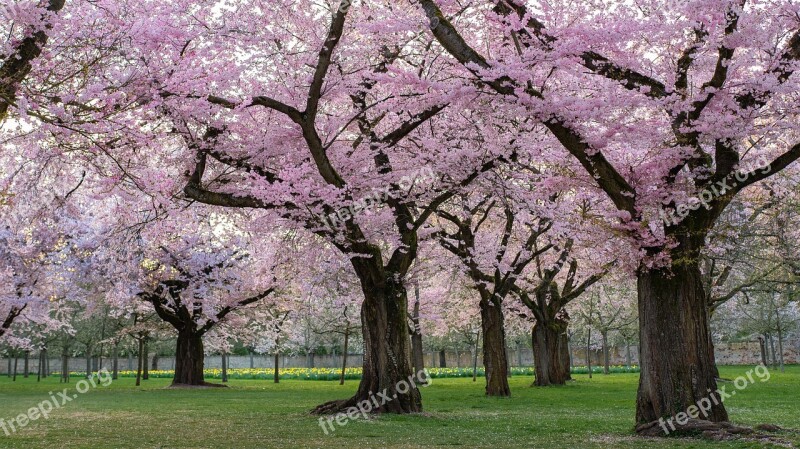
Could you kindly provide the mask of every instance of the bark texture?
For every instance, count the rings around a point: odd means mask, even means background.
[[[202,334],[185,329],[179,332],[177,340],[176,353],[175,376],[174,374],[173,385],[185,385],[196,386],[205,384],[203,371],[204,367],[204,347],[202,338]]]
[[[499,302],[483,299],[480,304],[482,331],[484,339],[483,352],[486,380],[486,396],[509,397],[511,394],[508,382],[508,359],[505,336],[503,311]]]
[[[362,288],[365,298],[361,308],[362,329],[365,352],[363,360],[363,374],[356,394],[348,399],[328,402],[315,408],[311,413],[320,414],[338,413],[365,401],[377,400],[379,406],[371,411],[379,413],[416,413],[422,411],[421,397],[412,368],[410,357],[410,342],[407,319],[407,292],[403,286],[393,282],[373,283],[362,277]]]
[[[710,340],[708,312],[700,271],[696,264],[673,264],[672,269],[644,270],[638,274],[638,286],[641,352],[640,358],[641,370],[636,409],[636,422],[641,425],[684,412],[702,398],[711,398],[712,406],[707,415],[699,418],[714,422],[728,421],[728,415],[716,392],[715,365]]]
[[[569,361],[568,345],[566,331],[567,331],[568,321],[562,318],[553,318],[548,321],[538,321],[533,325],[532,335],[535,375],[534,386],[564,385],[566,381],[571,379]]]

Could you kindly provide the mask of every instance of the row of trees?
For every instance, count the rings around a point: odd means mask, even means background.
[[[2,334],[22,323],[45,323],[69,307],[63,298],[87,304],[105,303],[122,315],[153,313],[175,330],[177,341],[176,383],[201,384],[204,342],[230,334],[273,332],[272,345],[279,346],[299,297],[318,301],[321,284],[344,311],[331,317],[346,337],[354,329],[348,316],[359,309],[364,354],[362,380],[354,397],[321,405],[316,413],[338,412],[384,390],[398,396],[379,411],[405,414],[423,410],[419,390],[395,391],[398,382],[413,375],[420,344],[417,307],[409,305],[409,290],[435,277],[457,275],[471,293],[457,307],[467,316],[479,310],[488,395],[508,396],[505,310],[536,321],[531,330],[539,384],[563,383],[568,377],[565,349],[571,305],[604,278],[635,277],[641,370],[635,417],[644,433],[661,417],[675,415],[717,388],[710,320],[718,307],[737,295],[748,295],[761,278],[791,284],[798,273],[794,235],[797,208],[784,202],[796,196],[796,171],[790,165],[800,157],[796,96],[800,39],[797,5],[723,0],[695,2],[613,2],[604,6],[507,1],[462,5],[452,2],[309,3],[300,9],[290,1],[232,0],[212,8],[192,1],[18,2],[7,8],[0,72],[3,216],[7,229]],[[740,230],[777,226],[773,236],[753,235],[754,244],[775,266],[766,270],[736,253]],[[729,417],[721,401],[716,401],[706,420],[725,423]],[[419,303],[431,316],[442,315],[442,299]]]
[[[64,360],[79,356],[87,362],[85,372],[92,372],[104,367],[115,373],[120,369],[137,369],[141,363],[142,378],[147,379],[147,370],[173,369],[177,352],[174,330],[154,313],[116,316],[102,301],[94,310],[73,309],[72,318],[58,330],[33,327],[20,329],[15,342],[23,345],[7,347],[8,375],[37,373],[45,378],[50,371],[61,371]],[[567,312],[572,318],[561,337],[566,351],[556,352],[564,357],[565,375],[569,378],[569,368],[578,365],[600,366],[608,374],[611,363],[611,349],[616,349],[627,367],[638,364],[637,325],[633,287],[618,279],[608,279],[589,291],[584,299],[571,305]],[[287,311],[291,322],[281,335],[282,345],[274,346],[271,332],[252,338],[252,332],[232,329],[226,339],[214,338],[206,339],[205,354],[250,356],[250,368],[265,368],[263,359],[255,360],[255,354],[270,353],[285,356],[305,356],[302,366],[315,367],[315,356],[327,356],[347,365],[347,352],[361,354],[363,350],[355,317],[342,320],[338,309],[325,309],[315,300],[314,307]],[[738,297],[716,309],[712,327],[715,342],[761,342],[761,363],[782,369],[784,353],[796,343],[800,315],[794,297],[793,287],[781,290],[782,284],[764,279],[745,290]],[[458,314],[458,303],[447,302],[436,306],[448,317],[433,316],[424,311],[420,314],[418,338],[423,339],[421,355],[429,354],[428,367],[476,367],[483,341],[479,309],[474,307],[471,315]],[[536,344],[531,338],[531,325],[538,326],[536,318],[519,314],[519,309],[507,308],[505,312],[509,366],[525,366],[531,362],[522,354]],[[436,297],[462,294],[434,289]],[[63,363],[49,368],[49,358],[60,357]],[[542,374],[537,372],[535,385],[543,384]],[[427,301],[428,292],[423,289],[421,301]],[[283,364],[279,360],[269,363],[276,368]],[[576,350],[589,355],[575,358]],[[202,356],[193,363],[204,364]]]

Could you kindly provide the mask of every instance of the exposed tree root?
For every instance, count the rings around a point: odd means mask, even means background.
[[[775,425],[769,424],[762,424],[753,428],[737,426],[729,422],[714,422],[697,419],[689,419],[686,424],[679,424],[673,420],[671,424],[660,421],[656,421],[636,426],[636,432],[641,436],[655,437],[674,436],[699,437],[716,441],[739,440],[766,442],[785,447],[794,447],[791,442],[770,434],[790,432]]]
[[[392,395],[391,399],[382,398],[380,393],[377,397],[372,395],[366,397],[357,395],[348,399],[330,401],[322,404],[316,407],[309,412],[312,415],[328,415],[342,413],[350,413],[354,407],[360,411],[364,408],[364,413],[376,415],[384,413],[401,414],[419,414],[423,410],[416,411],[411,407],[409,403],[404,403],[398,399],[397,395]]]
[[[196,385],[176,383],[171,384],[168,388],[183,389],[194,389],[217,388],[228,388],[228,385],[207,382],[203,382],[203,383]]]
[[[357,402],[356,398],[353,397],[348,399],[330,401],[322,404],[309,411],[313,415],[325,415],[334,414],[342,412],[347,412],[347,409],[356,406]]]

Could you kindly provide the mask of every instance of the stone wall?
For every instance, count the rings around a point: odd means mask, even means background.
[[[755,342],[721,343],[715,346],[717,363],[721,365],[755,365],[761,362],[759,343]],[[280,357],[280,367],[314,367],[337,368],[342,366],[342,355],[318,355],[312,356],[296,355]],[[273,368],[274,357],[270,355],[255,355],[251,356],[229,356],[229,368]],[[473,357],[470,351],[446,351],[445,356],[446,367],[470,368],[473,363]],[[509,348],[510,363],[514,366],[533,366],[532,350],[528,348]],[[800,340],[792,340],[784,343],[784,360],[786,364],[800,364]],[[611,365],[626,365],[626,347],[612,347],[610,351]],[[572,348],[573,364],[579,366],[586,366],[586,350],[581,348]],[[439,367],[440,353],[436,352],[425,352],[425,367]],[[70,371],[85,371],[86,363],[84,358],[69,358]],[[157,367],[161,370],[174,370],[174,357],[159,357]],[[122,357],[119,361],[119,370],[135,370],[136,358]],[[221,356],[206,356],[206,368],[221,368]],[[348,358],[348,367],[360,367],[362,354],[350,354]],[[591,350],[592,365],[597,366],[602,364],[602,350]],[[29,361],[29,371],[35,375],[38,368],[38,356],[32,355]],[[50,358],[50,371],[59,371],[62,365],[59,358]],[[7,374],[9,366],[8,359],[0,359],[0,374]],[[632,364],[638,364],[638,347],[630,346]],[[23,360],[19,358],[16,372],[23,373]],[[102,366],[111,369],[111,360],[103,359]],[[482,358],[479,352],[477,360],[478,366],[482,366]],[[151,356],[148,365],[153,365]]]

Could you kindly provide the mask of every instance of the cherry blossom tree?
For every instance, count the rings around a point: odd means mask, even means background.
[[[7,38],[0,48],[0,124],[3,124],[8,116],[9,108],[16,105],[19,89],[31,72],[34,61],[41,56],[43,48],[48,42],[55,18],[65,5],[65,0],[44,0],[37,2],[9,2],[0,7],[0,15],[4,15],[5,23],[0,26],[0,31]]]
[[[593,177],[600,193],[617,207],[621,230],[628,234],[631,247],[643,257],[638,271],[641,356],[642,369],[635,418],[640,433],[657,433],[656,422],[661,417],[677,414],[716,389],[714,362],[710,355],[707,301],[699,268],[699,256],[716,221],[739,192],[789,167],[800,155],[797,131],[797,107],[792,95],[798,88],[795,72],[800,54],[797,5],[780,2],[711,1],[669,2],[607,2],[601,10],[591,3],[573,4],[508,1],[489,2],[494,9],[473,8],[461,22],[449,18],[456,6],[447,3],[445,13],[435,0],[419,1],[439,44],[462,65],[469,76],[490,90],[527,109],[527,115]],[[702,419],[713,422],[727,422],[728,414],[720,400]],[[482,55],[477,48],[491,48],[491,57]],[[659,336],[673,335],[669,342]]]
[[[317,413],[337,412],[369,398],[370,392],[389,391],[393,400],[379,407],[381,412],[409,413],[422,410],[418,388],[397,392],[395,386],[413,374],[408,356],[407,287],[403,282],[418,253],[419,244],[434,209],[514,150],[491,143],[514,140],[505,128],[493,128],[476,109],[489,103],[474,103],[475,89],[449,90],[450,76],[428,51],[431,38],[412,30],[402,12],[413,15],[415,8],[386,3],[364,4],[350,8],[350,3],[313,5],[313,15],[289,2],[232,1],[218,11],[203,10],[188,2],[130,5],[132,49],[122,56],[141,67],[135,81],[125,82],[126,96],[138,99],[140,117],[161,123],[144,131],[130,124],[110,152],[145,165],[172,195],[176,193],[168,173],[183,173],[185,198],[217,207],[252,211],[254,217],[278,216],[289,226],[311,232],[348,257],[361,285],[363,338],[366,347],[362,380],[355,397],[319,406]],[[151,148],[164,158],[157,164],[138,158],[138,148]],[[372,27],[375,23],[394,24],[392,32]],[[263,22],[279,24],[265,28]]]
[[[264,300],[276,290],[276,259],[268,238],[248,238],[231,223],[208,216],[188,214],[175,214],[167,220],[152,223],[136,235],[134,240],[120,245],[125,251],[114,250],[115,259],[102,261],[107,265],[116,265],[119,280],[112,290],[116,302],[143,301],[151,307],[160,319],[172,326],[177,333],[176,364],[173,385],[207,385],[203,376],[204,357],[205,353],[203,339],[206,334],[250,305]],[[249,248],[258,243],[259,253],[253,253]]]
[[[576,308],[584,323],[599,332],[601,337],[601,345],[603,356],[603,374],[610,374],[610,342],[611,333],[623,330],[636,323],[637,318],[634,297],[636,291],[632,287],[630,280],[620,275],[607,278],[603,282],[593,287],[589,293],[587,299]]]
[[[441,245],[456,256],[480,294],[484,343],[484,362],[487,380],[487,395],[510,395],[507,379],[508,358],[506,348],[503,311],[504,307],[516,308],[516,313],[536,322],[532,332],[537,385],[563,384],[569,377],[568,349],[566,342],[568,319],[565,308],[608,271],[609,239],[602,227],[609,225],[603,218],[603,209],[595,210],[587,194],[558,194],[562,191],[575,190],[580,185],[549,178],[529,164],[512,164],[499,170],[484,182],[472,186],[475,191],[471,196],[464,195],[440,208],[437,212],[443,224],[440,240]],[[581,276],[586,269],[578,271],[581,258],[596,270]],[[521,302],[510,306],[503,302],[510,293]],[[590,236],[577,239],[574,235]]]

